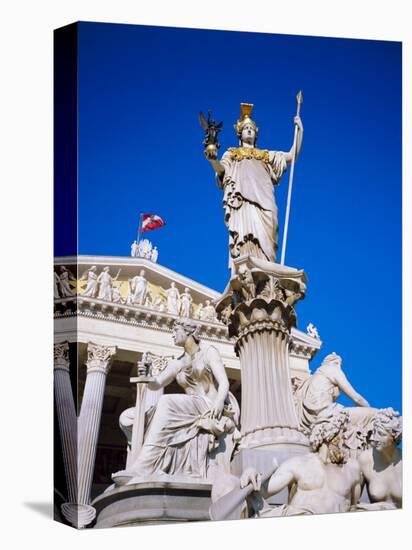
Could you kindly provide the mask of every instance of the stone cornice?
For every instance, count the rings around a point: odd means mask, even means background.
[[[109,302],[78,296],[55,300],[55,319],[80,316],[106,321],[140,327],[167,333],[172,333],[174,323],[178,317],[175,315],[140,306],[134,306]],[[289,355],[311,360],[322,346],[322,341],[292,327],[289,345]],[[223,323],[194,320],[199,325],[201,338],[211,342],[234,343],[234,339],[229,339],[227,327]]]
[[[82,316],[118,323],[132,325],[170,333],[172,332],[174,323],[179,317],[176,315],[165,312],[160,312],[156,310],[142,306],[135,306],[110,302],[86,297],[78,296],[55,300],[55,318]],[[204,339],[212,341],[229,342],[227,327],[220,322],[216,322],[193,320],[200,328],[200,336]]]
[[[289,346],[289,352],[291,356],[302,357],[311,360],[321,348],[323,343],[321,340],[299,330],[293,327],[291,331],[291,338]]]

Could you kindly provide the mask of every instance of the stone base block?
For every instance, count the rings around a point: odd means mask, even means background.
[[[190,521],[205,521],[210,519],[209,513],[212,485],[207,483],[143,482],[111,489],[98,497],[92,503],[96,510],[96,528],[100,528],[137,525],[138,524],[157,524]]]

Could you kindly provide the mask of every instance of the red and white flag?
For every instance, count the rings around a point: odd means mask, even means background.
[[[149,230],[153,230],[161,227],[165,225],[165,223],[163,219],[159,216],[155,214],[143,214],[142,217],[141,233],[143,234],[145,231]]]

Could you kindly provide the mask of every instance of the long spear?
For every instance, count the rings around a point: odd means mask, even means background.
[[[286,211],[284,232],[283,233],[282,249],[281,256],[281,265],[284,265],[285,261],[286,246],[289,220],[291,199],[293,182],[294,170],[294,166],[296,158],[296,149],[297,139],[298,125],[295,123],[294,138],[292,156],[290,171],[289,182]],[[296,97],[297,99],[297,111],[296,116],[300,116],[300,109],[303,102],[303,96],[302,91],[299,91]]]

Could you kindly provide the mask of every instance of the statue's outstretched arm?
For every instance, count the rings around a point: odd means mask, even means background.
[[[225,169],[223,165],[217,159],[212,159],[208,158],[209,161],[214,171],[220,180],[222,180],[225,174]]]
[[[175,378],[178,371],[180,367],[180,363],[179,360],[170,361],[166,368],[158,375],[151,380],[148,384],[148,388],[151,390],[157,390],[162,388],[170,384]]]
[[[206,159],[208,160],[219,179],[222,180],[225,174],[225,170],[224,165],[220,162],[218,161],[217,156],[217,150],[210,150],[206,149],[205,152]]]
[[[355,390],[349,382],[345,375],[341,370],[335,374],[335,381],[340,390],[355,403],[359,406],[369,407],[369,403]]]

